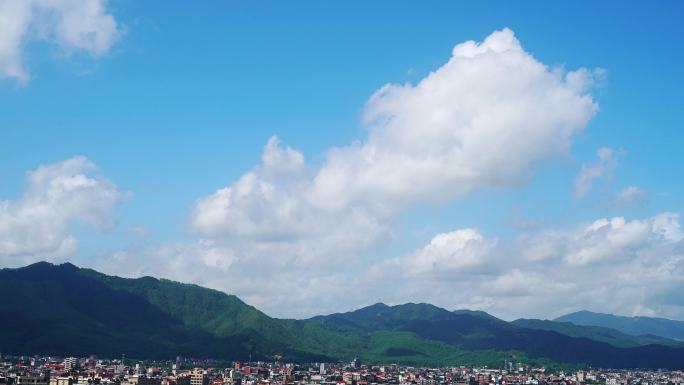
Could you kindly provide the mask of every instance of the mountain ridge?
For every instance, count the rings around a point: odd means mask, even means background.
[[[684,346],[681,342],[653,335],[635,335],[627,334],[611,328],[596,326],[577,325],[570,322],[532,319],[516,319],[510,322],[522,327],[543,330],[549,330],[558,332],[572,337],[587,338],[608,343],[617,347],[633,347],[654,344],[659,344],[669,346]]]
[[[86,354],[93,353],[112,356],[171,357],[179,355],[228,359],[244,359],[251,354],[255,359],[267,359],[277,353],[293,361],[329,361],[345,360],[357,356],[368,362],[387,362],[428,365],[477,364],[500,366],[504,360],[513,358],[533,364],[617,367],[679,367],[684,360],[684,349],[643,341],[622,347],[598,340],[591,333],[572,336],[560,332],[516,325],[480,311],[460,310],[451,311],[426,303],[409,303],[391,306],[378,303],[347,313],[337,313],[301,320],[272,318],[233,295],[200,286],[151,277],[127,278],[106,275],[91,269],[83,269],[70,264],[54,265],[43,262],[16,269],[0,269],[0,292],[5,293],[5,306],[0,307],[0,319],[4,320],[0,333],[0,351],[22,353]]]
[[[590,326],[605,327],[617,330],[623,333],[636,336],[643,335],[650,335],[682,341],[684,341],[684,321],[673,320],[664,318],[640,316],[631,317],[581,310],[553,319],[557,322],[570,322],[577,325],[586,326]]]

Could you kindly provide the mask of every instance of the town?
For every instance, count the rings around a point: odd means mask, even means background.
[[[276,356],[272,362],[233,362],[190,359],[178,357],[173,361],[141,361],[124,358],[114,359],[102,359],[94,356],[78,358],[72,357],[8,356],[0,356],[0,385],[310,385],[378,385],[382,384],[403,385],[620,385],[679,385],[684,383],[684,371],[648,370],[620,370],[598,369],[574,371],[552,371],[543,367],[528,367],[520,363],[504,362],[501,368],[473,367],[459,366],[439,368],[415,367],[394,364],[384,365],[366,365],[356,358],[350,362],[298,364],[279,362],[280,357]]]

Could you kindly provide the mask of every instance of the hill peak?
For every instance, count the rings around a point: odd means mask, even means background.
[[[593,312],[594,311],[584,310],[578,310],[558,317],[553,320],[556,321],[566,317],[575,316],[589,316],[593,315],[602,316],[615,316],[615,315],[607,313]]]

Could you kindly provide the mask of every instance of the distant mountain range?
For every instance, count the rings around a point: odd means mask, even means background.
[[[617,347],[633,347],[653,344],[657,344],[669,346],[684,346],[684,343],[663,337],[648,334],[642,335],[632,335],[613,329],[607,327],[587,325],[579,325],[569,322],[531,319],[519,319],[511,322],[518,326],[533,329],[554,331],[568,336],[580,338],[585,338],[597,341],[605,342]]]
[[[661,318],[639,316],[635,317],[618,316],[609,314],[597,313],[586,311],[581,311],[565,315],[554,320],[560,322],[570,322],[577,325],[595,326],[614,329],[627,334],[636,335],[648,335],[677,340],[684,341],[684,322]]]
[[[55,265],[43,262],[22,268],[0,270],[0,352],[17,354],[98,355],[114,357],[124,354],[135,358],[208,357],[231,360],[268,359],[277,353],[290,361],[337,361],[359,356],[363,361],[420,365],[451,365],[476,364],[500,367],[506,359],[534,364],[626,368],[684,368],[684,347],[679,341],[654,335],[641,335],[600,326],[583,326],[567,322],[531,320],[503,321],[484,312],[463,310],[450,311],[428,304],[409,304],[390,306],[380,303],[354,311],[297,320],[271,318],[233,295],[192,285],[148,277],[129,279],[106,275],[69,264]]]

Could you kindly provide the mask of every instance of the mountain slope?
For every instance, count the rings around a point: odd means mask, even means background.
[[[56,266],[46,263],[39,263],[19,269],[0,269],[0,290],[4,298],[0,311],[3,326],[0,330],[0,347],[5,351],[24,353],[84,354],[89,353],[117,356],[123,353],[137,357],[173,357],[177,355],[234,359],[244,359],[251,354],[256,358],[266,358],[277,352],[298,360],[330,359],[331,358],[296,349],[298,338],[285,323],[271,318],[233,296],[214,290],[148,277],[129,279],[109,276],[68,264]]]
[[[221,337],[228,337],[238,335],[250,336],[262,339],[261,343],[280,341],[291,343],[295,336],[279,321],[269,317],[255,308],[246,304],[235,296],[194,285],[184,284],[167,280],[160,280],[150,277],[145,277],[137,279],[126,279],[118,277],[105,275],[89,269],[82,269],[81,273],[86,276],[91,277],[104,283],[115,290],[126,292],[143,299],[156,308],[176,319],[188,328],[200,330]]]
[[[630,317],[584,311],[580,311],[559,317],[553,321],[566,322],[570,322],[577,325],[590,326],[596,326],[614,329],[630,335],[650,335],[677,340],[684,341],[684,322],[661,318],[645,317]]]
[[[82,276],[77,268],[72,265],[53,266],[45,263],[38,263],[22,269],[12,270],[0,270],[0,291],[3,295],[3,304],[0,308],[0,317],[3,321],[3,326],[0,330],[0,340],[5,351],[83,354],[95,351],[117,356],[124,350],[130,354],[144,356],[167,355],[179,345],[191,352],[198,352],[203,343],[211,339],[210,334],[188,330],[178,321],[136,296],[126,292],[114,290],[101,282]]]

